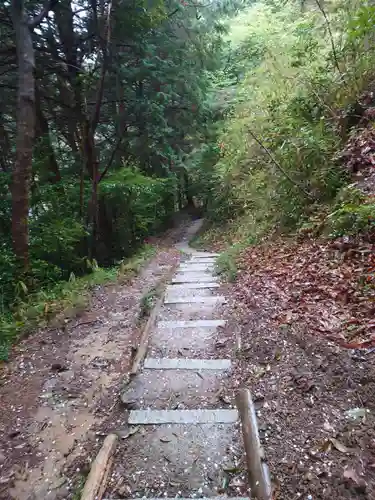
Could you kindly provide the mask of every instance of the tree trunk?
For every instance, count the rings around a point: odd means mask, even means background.
[[[29,204],[29,195],[32,167],[32,157],[35,128],[35,104],[34,71],[35,61],[31,33],[24,7],[23,1],[13,0],[13,22],[16,34],[16,39],[18,66],[18,90],[17,115],[16,156],[12,180],[12,235],[14,251],[24,271],[28,271],[29,263],[29,235],[28,226]]]
[[[55,152],[52,145],[50,135],[49,127],[48,122],[43,112],[40,95],[37,86],[35,88],[36,110],[36,124],[37,136],[42,142],[42,149],[46,154],[48,161],[48,167],[49,171],[52,175],[48,180],[53,184],[57,183],[61,181],[61,176],[56,158]]]

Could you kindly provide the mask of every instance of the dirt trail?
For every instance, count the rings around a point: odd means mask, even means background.
[[[137,321],[142,296],[160,281],[180,258],[180,254],[172,245],[173,237],[166,248],[160,247],[156,256],[131,283],[100,287],[94,292],[89,310],[79,317],[68,322],[64,328],[47,329],[39,332],[24,341],[17,347],[15,356],[8,365],[3,367],[0,380],[0,498],[21,500],[66,499],[73,497],[89,468],[89,461],[94,457],[109,419],[114,423],[120,418],[117,413],[117,405],[124,375],[128,370],[133,350],[132,346],[137,344],[139,332]]]
[[[167,289],[166,295],[155,326],[150,336],[149,347],[143,368],[123,391],[122,400],[128,411],[128,425],[122,425],[123,437],[118,445],[112,474],[108,483],[106,498],[143,497],[157,498],[174,497],[197,498],[219,495],[239,496],[248,494],[241,436],[233,394],[224,394],[223,384],[231,378],[231,354],[223,359],[221,355],[222,337],[220,329],[225,322],[222,316],[220,305],[224,298],[217,292],[218,282],[213,270],[216,255],[194,251],[189,248],[186,240],[177,245],[179,249],[186,253]],[[197,231],[197,225],[192,225],[191,232]]]

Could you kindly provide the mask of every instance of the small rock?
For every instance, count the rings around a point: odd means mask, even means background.
[[[226,345],[226,341],[224,340],[219,340],[215,343],[215,347],[218,348],[224,347]]]
[[[11,431],[8,435],[8,437],[12,439],[16,437],[20,434],[20,431],[18,430],[13,430],[15,431]]]
[[[60,372],[66,371],[69,369],[64,365],[63,365],[60,363],[53,363],[51,366],[51,370],[59,373]]]
[[[0,451],[0,465],[4,463],[5,463],[6,457],[4,453]]]

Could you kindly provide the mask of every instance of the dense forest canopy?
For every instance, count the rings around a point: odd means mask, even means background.
[[[93,0],[87,1],[53,0],[46,2],[27,0],[14,0],[3,2],[0,11],[0,90],[0,184],[1,194],[0,217],[0,261],[3,303],[13,300],[14,279],[34,288],[48,281],[87,271],[94,259],[104,264],[110,264],[132,253],[149,234],[165,226],[177,208],[193,202],[183,158],[204,139],[212,111],[207,102],[210,74],[220,67],[223,49],[224,18],[237,11],[241,4],[230,1],[202,3],[191,1],[117,1]]]

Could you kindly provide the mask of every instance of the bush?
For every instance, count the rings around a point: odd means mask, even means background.
[[[271,6],[259,1],[235,21],[242,29],[242,49],[235,50],[233,55],[244,72],[238,90],[237,103],[233,111],[227,114],[217,139],[221,151],[212,170],[210,217],[217,222],[239,218],[247,221],[250,217],[254,222],[252,229],[260,225],[265,232],[273,228],[290,231],[301,225],[322,205],[330,204],[348,179],[348,174],[338,163],[336,158],[348,131],[349,121],[343,119],[349,106],[355,104],[373,76],[375,50],[366,48],[373,37],[370,27],[375,10],[355,2],[349,6],[336,1],[335,6],[325,5],[336,50],[334,56],[326,21],[319,10],[313,8],[301,14],[300,3],[292,2]],[[371,209],[367,207],[349,216],[350,206],[338,215],[348,222],[348,218],[359,228]],[[237,222],[242,231],[246,223]]]
[[[99,198],[100,202],[100,214],[98,254],[99,262],[105,263],[130,255],[144,242],[145,238],[165,228],[173,216],[175,207],[175,178],[171,176],[166,178],[155,178],[147,177],[138,172],[124,167],[111,176],[100,184]]]

